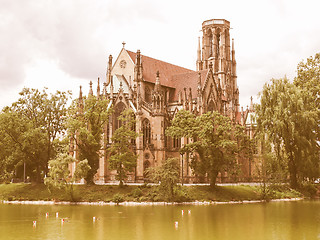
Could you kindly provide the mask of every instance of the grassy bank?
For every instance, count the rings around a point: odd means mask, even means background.
[[[181,202],[204,201],[231,201],[254,200],[288,198],[293,198],[302,197],[302,194],[293,190],[286,186],[275,186],[265,189],[259,186],[254,186],[241,185],[237,186],[217,186],[214,190],[208,186],[178,186],[175,191],[175,197],[170,201]],[[95,185],[91,186],[83,185],[76,185],[74,188],[74,201],[95,202],[95,201],[116,202],[128,201],[147,202],[168,201],[168,200],[163,193],[159,192],[157,186],[148,186],[144,185],[140,186],[125,186],[121,188],[117,186],[107,186]],[[43,200],[66,201],[71,201],[70,195],[64,191],[55,189],[50,192],[44,184],[0,184],[0,200],[21,200],[19,201],[28,200]]]

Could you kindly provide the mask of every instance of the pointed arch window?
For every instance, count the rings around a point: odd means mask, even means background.
[[[144,147],[151,143],[151,128],[150,121],[148,119],[144,119],[143,122],[142,127],[143,129],[142,133],[143,131],[143,145]]]
[[[145,101],[149,103],[151,103],[151,92],[149,87],[147,85],[145,88]]]
[[[124,111],[126,107],[124,103],[123,102],[119,102],[115,107],[114,118],[114,131],[120,127],[121,127],[122,122],[118,120],[118,119],[122,111]]]
[[[210,100],[209,104],[208,105],[208,109],[207,107],[208,112],[213,112],[214,110],[214,104],[213,100]]]
[[[213,35],[211,30],[210,29],[208,35],[209,49],[209,57],[212,57],[213,55]]]

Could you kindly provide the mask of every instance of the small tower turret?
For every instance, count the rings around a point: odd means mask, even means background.
[[[91,80],[89,84],[90,86],[89,91],[89,95],[91,95],[92,97],[93,93],[92,84],[93,84]]]
[[[197,61],[196,65],[197,71],[198,71],[202,70],[202,66],[201,55],[201,48],[200,41],[200,37],[198,37],[198,42],[197,57]]]
[[[79,97],[78,102],[79,113],[83,113],[83,106],[84,108],[83,103],[83,97],[82,90],[82,86],[80,85]]]
[[[98,76],[97,87],[97,97],[99,100],[100,96],[100,80]]]
[[[112,62],[112,55],[109,55],[108,64],[106,78],[107,87],[110,83],[111,81]]]
[[[152,108],[154,113],[157,114],[163,114],[164,112],[164,92],[161,87],[160,80],[160,75],[159,71],[157,71],[156,76],[156,82],[154,88],[154,89],[152,92]]]

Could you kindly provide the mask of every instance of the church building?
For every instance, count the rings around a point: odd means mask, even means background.
[[[209,111],[217,111],[226,116],[236,123],[241,123],[241,113],[239,109],[239,90],[237,84],[236,64],[234,42],[230,37],[230,22],[223,19],[213,19],[202,22],[202,39],[199,38],[196,62],[196,71],[188,69],[143,55],[139,50],[135,52],[127,50],[123,42],[123,47],[115,61],[111,55],[109,56],[106,76],[102,93],[98,82],[97,96],[104,94],[109,99],[114,111],[111,117],[105,132],[107,144],[111,144],[112,133],[117,129],[119,124],[117,118],[124,109],[129,108],[133,109],[136,119],[136,130],[141,133],[134,144],[138,157],[136,169],[129,177],[128,182],[143,182],[145,178],[145,170],[150,167],[160,166],[168,157],[175,157],[180,159],[181,175],[183,181],[191,183],[198,181],[191,171],[188,154],[180,155],[179,150],[190,139],[173,139],[165,135],[165,131],[171,121],[179,110],[184,109],[191,111],[196,115],[200,115]],[[106,154],[102,154],[98,171],[96,177],[97,182],[115,181],[115,172],[108,169],[108,158]],[[89,88],[92,93],[92,81]]]

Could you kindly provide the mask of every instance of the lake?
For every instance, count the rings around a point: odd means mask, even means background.
[[[190,239],[205,240],[251,240],[274,240],[281,239],[285,240],[320,239],[320,201],[298,201],[296,202],[279,202],[261,203],[193,206],[195,205],[161,206],[103,206],[65,205],[20,205],[0,204],[0,239],[12,240],[10,239],[46,239],[50,240],[65,239],[114,239],[128,239],[133,240],[137,239],[186,240]],[[32,224],[36,220],[36,227]],[[59,217],[55,217],[58,211]]]

